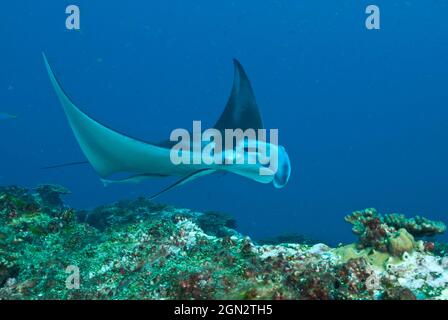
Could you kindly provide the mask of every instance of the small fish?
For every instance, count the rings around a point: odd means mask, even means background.
[[[16,115],[13,115],[5,113],[0,112],[0,121],[14,119],[18,118],[17,117]]]

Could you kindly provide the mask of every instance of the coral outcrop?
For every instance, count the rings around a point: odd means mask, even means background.
[[[76,212],[63,204],[59,196],[66,194],[63,188],[52,186],[31,191],[17,187],[0,188],[0,299],[411,299],[446,299],[448,295],[448,259],[443,253],[444,245],[414,240],[419,236],[429,236],[433,229],[429,220],[416,219],[412,227],[405,223],[390,222],[372,209],[356,212],[346,218],[360,237],[359,243],[332,248],[324,244],[294,243],[258,244],[234,230],[235,222],[231,217],[214,212],[204,213],[154,203],[144,198],[119,202],[87,211]]]
[[[370,208],[361,211],[357,211],[345,217],[345,220],[353,225],[352,231],[359,237],[359,248],[370,248],[383,252],[387,252],[394,256],[400,256],[406,252],[411,252],[422,246],[426,249],[430,249],[434,247],[434,243],[424,241],[416,242],[414,237],[429,237],[444,233],[446,229],[445,223],[438,221],[434,221],[418,216],[414,218],[408,219],[402,214],[395,214],[381,215],[374,208]]]

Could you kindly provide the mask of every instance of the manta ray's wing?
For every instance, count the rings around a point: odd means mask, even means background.
[[[175,166],[170,160],[170,150],[159,146],[141,141],[127,136],[109,128],[94,120],[79,109],[64,92],[44,55],[45,64],[52,84],[63,107],[71,127],[78,142],[84,154],[97,173],[103,178],[119,172],[128,172],[132,173],[158,176],[165,175],[185,175],[180,166]]]
[[[231,93],[226,106],[223,112],[213,128],[223,131],[226,129],[243,129],[241,130],[252,129],[256,130],[263,128],[262,120],[256,101],[251,84],[242,66],[238,60],[234,59],[234,79]]]

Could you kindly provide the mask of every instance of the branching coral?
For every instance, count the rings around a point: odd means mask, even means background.
[[[407,218],[402,214],[389,214],[384,216],[384,222],[388,225],[393,227],[398,230],[402,228],[407,230],[411,234],[415,237],[429,237],[434,236],[438,234],[443,234],[446,230],[446,226],[443,222],[437,221],[432,221],[428,219],[423,217],[417,216],[413,218]]]
[[[352,231],[359,236],[359,244],[361,248],[370,248],[383,252],[388,252],[396,256],[400,256],[405,252],[410,252],[416,247],[416,243],[413,237],[433,236],[442,233],[446,230],[446,226],[442,222],[429,220],[418,216],[414,218],[408,219],[403,215],[397,214],[381,215],[375,209],[372,208],[361,211],[357,211],[345,217],[345,220],[353,225]]]
[[[384,223],[382,218],[375,209],[371,208],[360,211],[356,211],[345,217],[345,220],[353,225],[352,231],[359,237],[360,245],[363,248],[370,247],[383,252],[387,251],[388,238],[389,238],[391,233],[396,230],[390,228],[387,224]]]

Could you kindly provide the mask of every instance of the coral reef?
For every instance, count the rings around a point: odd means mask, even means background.
[[[128,201],[122,201],[88,211],[77,212],[63,205],[60,199],[64,189],[52,185],[32,191],[17,187],[0,188],[0,299],[407,299],[446,299],[448,295],[448,259],[441,244],[414,240],[414,237],[432,235],[433,225],[429,220],[417,218],[410,228],[399,215],[400,222],[391,222],[371,209],[356,212],[346,218],[360,237],[359,243],[332,248],[324,244],[292,243],[258,244],[234,230],[235,220],[228,216],[215,212],[201,213],[154,203],[144,198]],[[76,275],[79,270],[79,287],[70,285]]]
[[[439,242],[435,243],[429,242],[428,244],[427,242],[427,246],[429,250],[429,251],[433,251],[435,255],[441,256],[443,257],[448,256],[448,244],[446,243],[441,243]]]
[[[235,234],[234,233],[233,229],[237,228],[236,227],[236,220],[232,216],[224,214],[219,212],[213,211],[207,211],[198,216],[197,222],[198,226],[206,233],[214,236],[221,237],[231,235]]]
[[[48,184],[40,185],[35,189],[39,196],[42,205],[48,207],[59,207],[63,206],[63,202],[61,198],[62,195],[67,195],[71,193],[68,189],[64,187],[59,185]]]
[[[398,231],[392,234],[388,240],[388,251],[391,255],[400,257],[406,252],[412,252],[415,247],[415,241],[412,235],[404,229],[399,229]]]
[[[400,214],[390,214],[384,216],[384,222],[388,225],[397,229],[405,229],[411,234],[415,237],[429,237],[434,236],[438,234],[443,234],[446,230],[446,225],[439,221],[432,221],[423,217],[417,216],[413,218],[407,219],[404,215]]]
[[[257,240],[257,243],[261,245],[272,244],[274,245],[290,243],[306,244],[311,245],[316,244],[319,242],[309,237],[302,234],[294,233],[285,233],[274,237]]]
[[[414,218],[408,219],[402,214],[397,214],[381,215],[374,208],[370,208],[361,211],[357,211],[345,217],[345,220],[353,225],[352,231],[359,236],[359,248],[370,248],[383,252],[387,252],[395,256],[400,256],[405,252],[411,252],[415,249],[420,246],[430,249],[434,245],[429,242],[416,242],[414,237],[429,237],[444,233],[446,229],[445,223],[438,221],[434,221],[418,216]]]
[[[159,217],[164,214],[165,210],[164,209],[170,210],[168,206],[162,204],[158,204],[150,201],[145,198],[141,197],[135,200],[124,200],[108,205],[101,206],[90,211],[86,210],[79,211],[77,214],[79,222],[84,222],[102,231],[112,226],[125,224],[136,223],[149,217]]]

